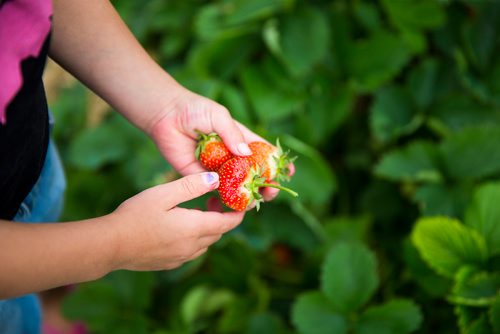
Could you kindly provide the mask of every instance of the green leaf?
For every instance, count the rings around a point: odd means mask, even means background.
[[[465,222],[466,225],[475,229],[485,238],[490,255],[495,255],[500,253],[500,207],[498,204],[500,200],[500,183],[490,183],[483,185],[475,192],[473,200],[466,213]]]
[[[310,72],[314,66],[323,60],[327,54],[330,40],[329,23],[325,13],[311,6],[308,6],[300,9],[291,15],[286,16],[281,24],[280,33],[281,31],[281,43],[282,57],[290,72],[296,76],[301,76]]]
[[[366,303],[367,303],[377,288],[379,283],[377,272],[377,262],[373,253],[362,244],[354,243],[342,243],[333,247],[329,252],[322,266],[321,283],[321,289],[328,298],[333,307],[340,312],[345,313],[349,313],[358,309]]]
[[[409,300],[400,299],[398,300],[392,300],[382,305],[369,308],[364,312],[361,315],[357,321],[354,332],[357,334],[399,334],[410,333],[419,328],[422,322],[422,314],[418,306],[413,302]]]
[[[495,54],[496,41],[499,35],[500,27],[498,23],[500,19],[500,6],[495,2],[485,2],[485,6],[479,9],[480,20],[470,20],[463,25],[463,39],[465,43],[465,50],[472,64],[481,71],[488,71]]]
[[[439,122],[442,128],[443,128],[448,132],[458,132],[465,128],[475,126],[500,124],[500,114],[490,106],[482,104],[469,96],[462,94],[452,94],[440,100],[430,110],[431,122]]]
[[[412,279],[420,286],[425,293],[434,298],[444,298],[449,292],[451,280],[439,275],[432,270],[422,258],[415,247],[409,239],[405,239],[403,245],[403,256],[406,267],[411,275]]]
[[[150,306],[152,297],[153,290],[155,286],[155,275],[151,272],[134,272],[122,270],[118,271],[115,271],[108,275],[106,278],[113,287],[122,304],[127,306],[129,308],[138,311],[142,311],[146,309]]]
[[[252,115],[251,115],[247,101],[242,91],[238,88],[230,84],[224,84],[221,90],[219,101],[223,105],[228,109],[234,119],[240,122],[248,127],[253,124]]]
[[[233,301],[233,303],[226,308],[222,315],[220,315],[218,320],[214,329],[214,333],[243,333],[245,329],[246,325],[250,320],[255,308],[253,301],[247,298],[238,298]],[[183,332],[178,334],[183,334],[187,332]]]
[[[228,17],[227,22],[230,24],[238,24],[250,21],[265,19],[280,11],[289,7],[293,4],[294,0],[239,0],[231,2],[231,6],[225,6],[225,11]]]
[[[421,109],[426,109],[431,105],[435,97],[436,93],[437,80],[440,73],[439,72],[440,62],[435,58],[427,58],[414,68],[408,77],[407,87],[411,93],[416,104]]]
[[[488,312],[489,318],[490,323],[492,327],[494,333],[500,333],[500,317],[498,316],[500,313],[500,296],[497,296],[496,300],[491,306]]]
[[[382,89],[376,94],[374,103],[371,108],[370,125],[375,138],[384,143],[398,138],[404,135],[411,134],[419,127],[423,120],[422,116],[418,114],[416,109],[408,92],[403,88],[396,86],[390,86]]]
[[[88,324],[90,329],[98,328],[109,319],[114,317],[119,310],[119,302],[112,286],[101,280],[95,282],[82,284],[71,294],[66,297],[63,303],[63,314],[70,319],[75,319],[84,320]]]
[[[445,22],[445,14],[441,6],[437,1],[431,0],[422,0],[418,1],[406,0],[399,0],[395,1],[387,0],[383,0],[382,4],[393,24],[402,30],[418,30],[431,29],[439,27]]]
[[[161,155],[156,146],[153,142],[148,140],[143,143],[137,150],[133,157],[127,160],[124,165],[127,174],[137,190],[141,191],[152,186],[157,185],[159,180],[164,183],[166,172],[173,172],[173,168],[166,162],[165,158]]]
[[[303,104],[304,100],[303,94],[295,91],[292,85],[289,84],[287,88],[280,87],[281,82],[276,82],[284,79],[278,64],[269,61],[267,64],[248,66],[241,71],[241,81],[244,89],[258,117],[262,122],[266,123],[283,119],[296,113]],[[276,75],[280,76],[277,79]]]
[[[299,193],[301,202],[312,203],[318,205],[327,204],[337,189],[337,184],[335,175],[333,170],[324,158],[321,153],[314,148],[291,136],[285,135],[280,138],[283,148],[291,150],[291,156],[298,156],[297,160],[293,161],[297,171],[286,186]],[[297,199],[290,199],[293,201]]]
[[[218,39],[207,43],[199,43],[190,49],[187,62],[187,66],[193,71],[196,76],[201,77],[223,79],[230,78],[237,74],[241,68],[248,62],[251,56],[260,46],[257,39],[252,36],[245,35],[222,39]]]
[[[253,33],[259,31],[259,21],[270,17],[281,10],[290,6],[293,1],[289,0],[281,0],[277,1],[265,0],[240,0],[229,3],[222,2],[209,4],[202,7],[198,11],[195,23],[195,31],[198,37],[203,40],[209,40],[232,37],[244,34]]]
[[[500,127],[489,127],[479,127],[467,128],[459,132],[452,135],[444,141],[440,148],[442,153],[446,174],[454,179],[475,179],[490,176],[500,172],[500,145],[496,144],[500,141]]]
[[[106,121],[97,127],[87,129],[75,136],[68,153],[68,162],[72,165],[76,167],[94,170],[106,164],[119,161],[126,158],[130,151],[130,147],[127,138],[130,133],[131,125],[124,122],[124,120],[115,117],[110,120]],[[114,137],[114,141],[109,139]]]
[[[412,195],[412,200],[417,203],[422,214],[426,216],[435,216],[442,215],[452,217],[462,217],[465,207],[468,203],[470,195],[470,188],[465,184],[450,185],[446,184],[423,184],[417,188]]]
[[[379,30],[370,37],[356,42],[350,50],[350,56],[348,60],[348,67],[354,83],[355,87],[364,92],[370,92],[375,90],[398,74],[401,70],[409,61],[411,57],[411,51],[403,41],[387,31]]]
[[[468,334],[491,334],[491,330],[489,324],[488,325],[488,320],[486,315],[482,315],[482,316],[473,322],[472,323],[465,333]]]
[[[300,139],[305,141],[309,144],[316,146],[328,140],[348,119],[355,101],[355,96],[351,90],[343,87],[335,88],[333,94],[330,90],[334,89],[331,84],[325,84],[319,83],[314,85],[313,92],[307,101],[303,112],[295,119],[294,123],[297,130],[296,132]]]
[[[385,154],[375,167],[374,171],[377,176],[389,179],[394,181],[431,182],[436,183],[443,179],[438,167],[438,151],[435,144],[431,142],[419,141],[412,141],[409,145],[396,149]]]
[[[483,237],[476,231],[462,224],[456,220],[444,217],[432,217],[430,218],[423,218],[418,221],[412,232],[411,238],[424,260],[435,270],[439,273],[447,277],[453,277],[462,266],[468,265],[481,267],[487,259],[487,254],[486,243]]]
[[[292,322],[300,334],[328,334],[332,333],[341,334],[348,332],[348,325],[347,321],[342,315],[338,314],[329,302],[327,298],[323,296],[320,292],[315,291],[301,294],[296,300],[292,307]]]
[[[333,244],[341,242],[362,242],[367,240],[372,222],[369,216],[357,216],[353,217],[349,216],[337,216],[330,219],[325,223],[325,230],[330,244]]]
[[[102,279],[93,282],[80,284],[77,289],[64,299],[63,310],[64,314],[71,319],[83,321],[92,333],[129,333],[146,334],[150,325],[150,321],[144,313],[150,302],[154,280],[153,273],[147,272],[143,273],[119,271],[114,272]],[[128,315],[127,320],[124,324],[124,314]]]
[[[354,14],[359,23],[369,31],[373,31],[379,28],[381,24],[381,16],[377,6],[375,3],[365,2],[360,1],[353,4],[355,10]]]
[[[186,324],[190,324],[195,322],[204,317],[210,316],[220,311],[235,300],[235,295],[229,289],[215,289],[205,285],[201,285],[195,287],[188,292],[184,298],[181,305],[181,311],[182,317]]]
[[[253,315],[250,319],[246,334],[276,334],[285,333],[285,327],[281,318],[276,315],[272,313],[267,312],[265,313],[260,313]]]
[[[472,323],[479,319],[484,312],[484,308],[473,307],[461,305],[456,305],[454,308],[454,312],[457,317],[457,324],[460,330],[460,333],[468,333],[468,330]]]
[[[491,274],[487,272],[481,272],[479,273],[466,273],[464,278],[457,278],[451,294],[448,299],[453,303],[462,305],[473,306],[485,306],[493,304],[500,292],[500,273]]]

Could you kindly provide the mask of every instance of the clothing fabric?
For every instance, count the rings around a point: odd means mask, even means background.
[[[0,166],[0,219],[12,219],[18,210],[21,203],[30,191],[36,182],[43,166],[49,139],[48,128],[48,111],[42,76],[48,52],[50,40],[50,17],[52,9],[51,0],[8,0],[2,2],[0,6],[0,119]]]
[[[12,101],[22,85],[21,62],[25,59],[39,55],[45,40],[51,29],[52,2],[48,0],[9,0],[0,2],[0,44],[2,47],[2,52],[0,52],[0,65],[2,81],[2,88],[0,91],[0,123],[6,124],[6,107]]]
[[[50,140],[49,115],[42,77],[49,49],[52,11],[52,0],[0,0],[0,219],[5,219],[32,223],[48,221],[57,221],[61,210],[65,184],[62,166],[54,145]],[[17,334],[41,334],[42,316],[40,302],[35,294],[31,294],[12,299],[0,301],[0,333]]]
[[[50,141],[44,165],[40,177],[30,193],[25,199],[14,219],[17,222],[29,223],[50,222],[57,221],[61,212],[63,205],[64,192],[66,185],[63,169],[59,155],[53,142]],[[0,333],[17,334],[41,334],[42,314],[40,302],[35,293],[17,298],[6,300],[0,300]]]

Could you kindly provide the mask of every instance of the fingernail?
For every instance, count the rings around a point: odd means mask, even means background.
[[[219,178],[218,174],[214,172],[206,172],[208,173],[204,173],[203,177],[206,184],[212,188],[216,188],[218,186]]]
[[[252,153],[251,149],[249,147],[246,143],[239,143],[237,147],[238,150],[241,155],[251,155]]]

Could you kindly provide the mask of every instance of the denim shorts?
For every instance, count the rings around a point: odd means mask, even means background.
[[[22,203],[18,212],[13,220],[20,223],[27,223],[54,222],[58,220],[62,209],[63,204],[64,192],[66,185],[62,164],[54,143],[50,139],[44,164],[39,178],[29,194]],[[40,302],[36,294],[31,294],[12,299],[4,300],[0,300],[0,333],[5,334],[41,334],[42,315]]]

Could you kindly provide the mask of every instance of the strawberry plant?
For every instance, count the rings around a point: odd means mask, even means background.
[[[500,3],[496,1],[318,0],[209,0],[163,1],[115,0],[114,4],[134,33],[154,58],[183,85],[226,106],[236,120],[273,143],[277,137],[294,157],[295,174],[286,185],[301,197],[279,196],[259,211],[248,211],[241,226],[225,236],[201,258],[173,271],[157,273],[118,272],[96,282],[83,284],[66,299],[65,311],[73,318],[84,319],[93,333],[436,333],[500,333],[499,273],[500,131]],[[79,219],[108,213],[127,197],[151,185],[178,177],[146,137],[113,113],[99,114],[92,109],[83,86],[73,85],[49,103],[58,120],[54,132],[67,168],[68,186],[64,219]],[[206,197],[185,205],[203,209]],[[280,152],[267,161],[281,168]],[[204,152],[216,139],[208,139]]]

